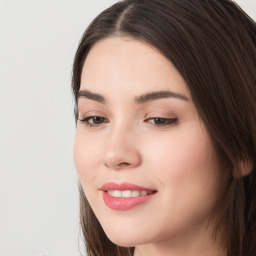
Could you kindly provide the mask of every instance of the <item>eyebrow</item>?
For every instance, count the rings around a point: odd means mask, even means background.
[[[147,102],[165,98],[174,98],[186,101],[189,101],[188,97],[182,94],[173,92],[171,91],[157,91],[153,92],[150,92],[137,97],[135,97],[135,103],[140,104],[146,103]],[[88,90],[80,90],[78,93],[78,98],[82,97],[102,103],[106,103],[106,102],[105,98],[101,95],[96,93],[94,93]]]
[[[101,103],[105,103],[105,99],[102,95],[88,91],[89,90],[80,90],[78,93],[78,98],[83,97],[84,97],[88,99],[96,101]]]
[[[157,91],[155,92],[150,92],[135,98],[135,102],[139,104],[145,103],[151,101],[159,99],[168,98],[175,98],[180,99],[185,101],[189,101],[188,97],[182,94],[173,92],[171,91]]]

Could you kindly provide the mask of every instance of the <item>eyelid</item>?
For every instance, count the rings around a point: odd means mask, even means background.
[[[156,127],[161,128],[165,128],[165,127],[177,125],[178,119],[179,118],[165,118],[159,117],[155,117],[153,118],[149,118],[145,120],[148,123]],[[152,121],[154,122],[151,122]]]
[[[177,124],[179,120],[176,114],[171,113],[173,112],[159,111],[153,111],[147,113],[144,118],[144,122],[149,124],[158,129],[166,129],[171,127],[177,125]]]
[[[79,122],[84,125],[88,128],[99,128],[104,126],[105,124],[110,122],[107,118],[102,116],[88,115],[89,116],[85,116],[81,118],[78,118],[78,122]],[[96,116],[97,119],[99,119],[97,124],[97,122],[96,120],[93,120]],[[96,121],[96,123],[94,123],[95,121]]]
[[[109,123],[109,119],[107,115],[103,112],[98,110],[99,109],[89,109],[83,108],[85,109],[81,109],[78,113],[78,117],[77,122],[78,122],[88,128],[90,128],[90,129],[103,127],[106,123]],[[92,119],[96,117],[105,119],[103,121],[98,123],[93,123],[96,121]]]
[[[106,117],[106,116],[103,112],[96,110],[91,110],[87,111],[78,111],[78,116],[79,118],[83,117],[81,118],[92,116],[97,116]]]
[[[177,118],[177,115],[171,112],[161,111],[151,111],[153,112],[148,112],[144,117],[145,119],[156,118],[161,118],[170,119]]]

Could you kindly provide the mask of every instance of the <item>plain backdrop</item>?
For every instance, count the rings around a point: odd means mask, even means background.
[[[75,131],[75,126],[73,114],[73,101],[70,87],[72,62],[80,37],[91,20],[102,10],[117,1],[107,0],[46,0],[42,1],[32,0],[0,0],[0,256],[79,256],[79,233],[78,180],[73,162],[73,142]],[[256,15],[256,0],[237,0],[244,10],[255,19]]]

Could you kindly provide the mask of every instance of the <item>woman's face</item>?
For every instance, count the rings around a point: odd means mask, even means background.
[[[185,82],[174,66],[154,48],[146,43],[134,39],[113,37],[102,40],[96,43],[90,51],[83,66],[78,104],[79,116],[75,141],[74,154],[75,163],[82,186],[92,208],[108,237],[116,244],[124,246],[144,245],[146,244],[166,246],[182,243],[187,245],[194,241],[206,236],[208,226],[217,198],[220,181],[220,175],[216,165],[213,148],[208,134],[198,115]]]

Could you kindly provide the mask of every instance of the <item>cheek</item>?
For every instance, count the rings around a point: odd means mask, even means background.
[[[77,172],[80,180],[84,188],[88,187],[86,185],[92,182],[95,178],[97,174],[97,169],[96,167],[98,162],[97,159],[97,147],[93,144],[90,143],[90,139],[84,136],[80,133],[77,131],[74,144],[74,161]]]
[[[164,218],[169,219],[171,214],[174,218],[168,222],[176,227],[185,227],[191,224],[199,222],[203,217],[211,215],[216,204],[218,188],[220,182],[220,178],[215,165],[213,150],[209,137],[204,133],[197,129],[188,132],[176,134],[170,139],[158,141],[157,150],[151,150],[150,164],[152,172],[152,178],[160,185],[160,189],[162,193],[161,202],[161,207]]]
[[[148,153],[152,156],[148,159],[151,159],[150,164],[156,172],[155,174],[162,183],[169,183],[173,186],[183,185],[183,189],[185,185],[196,184],[203,187],[202,179],[207,183],[211,181],[212,176],[216,172],[213,154],[213,150],[208,136],[204,130],[198,127],[190,126],[190,129],[179,130],[179,132],[171,134],[164,139],[158,140],[153,148],[148,147]]]

